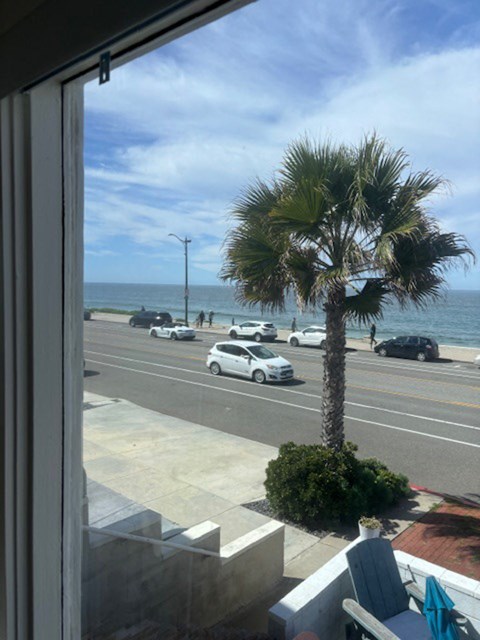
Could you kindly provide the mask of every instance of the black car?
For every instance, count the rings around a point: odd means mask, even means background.
[[[160,326],[167,322],[172,322],[172,316],[167,312],[146,311],[142,311],[135,315],[130,318],[129,323],[131,327],[141,326],[150,328],[156,326]]]
[[[439,348],[437,343],[434,339],[418,336],[400,336],[389,340],[383,341],[374,347],[374,351],[381,356],[391,356],[415,359],[419,361],[431,360],[439,357]]]

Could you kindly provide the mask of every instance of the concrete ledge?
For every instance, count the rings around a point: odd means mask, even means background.
[[[276,640],[291,640],[304,631],[314,632],[321,638],[332,640],[343,638],[348,617],[342,609],[343,598],[354,597],[345,554],[351,548],[359,542],[361,538],[357,539],[273,606],[269,612],[269,635]],[[480,636],[480,582],[471,579],[400,551],[394,551],[395,557],[403,582],[414,580],[424,590],[426,576],[435,576],[454,602],[456,611],[468,619],[467,625],[460,630],[460,638],[479,640]],[[416,603],[411,599],[411,608],[416,609]]]
[[[92,547],[85,541],[82,583],[83,595],[82,602],[84,631],[111,633],[119,626],[136,624],[145,617],[167,627],[180,619],[183,623],[210,627],[272,589],[282,579],[284,566],[284,525],[275,521],[268,522],[220,549],[220,526],[207,520],[172,537],[167,541],[218,553],[218,557],[193,554],[186,550],[157,546],[139,541],[104,537],[105,541],[101,546]],[[136,531],[140,536],[146,532]]]
[[[394,551],[395,556],[400,572],[403,581],[412,580],[419,585],[421,589],[425,590],[425,580],[427,576],[435,576],[454,603],[456,611],[468,618],[468,626],[462,630],[463,637],[480,639],[480,582],[454,572],[401,551]]]
[[[222,561],[224,565],[233,560],[248,550],[253,548],[258,545],[266,543],[270,538],[279,536],[284,537],[284,533],[285,525],[276,521],[271,521],[253,530],[222,547],[221,551]]]
[[[347,567],[346,552],[355,545],[361,538],[357,538],[322,567],[305,580],[269,610],[268,634],[276,640],[290,640],[304,631],[310,631],[316,634],[321,638],[328,638],[334,640],[341,637],[348,618],[341,608],[341,604],[344,598],[353,597],[353,589]]]
[[[203,549],[207,551],[220,552],[220,527],[214,523],[209,521],[205,521],[188,529],[187,530],[168,539],[169,543],[180,544]],[[166,559],[178,553],[182,553],[184,551],[165,546],[163,547],[154,547],[154,552],[156,556]]]

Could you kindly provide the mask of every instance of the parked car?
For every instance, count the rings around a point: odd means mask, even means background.
[[[129,323],[131,327],[141,326],[150,328],[154,326],[159,326],[167,322],[172,323],[172,318],[170,313],[163,312],[149,311],[142,311],[135,315],[130,318]]]
[[[474,358],[474,365],[478,366],[479,368],[480,366],[480,354],[478,355]]]
[[[417,336],[402,336],[381,342],[374,347],[374,351],[381,356],[392,356],[406,358],[416,359],[420,361],[431,360],[439,357],[439,348],[437,343],[434,339]]]
[[[149,332],[149,335],[156,338],[166,338],[174,340],[193,340],[196,335],[195,330],[180,323],[167,322],[161,325],[152,327]]]
[[[315,326],[310,326],[303,330],[292,332],[288,337],[288,342],[291,346],[295,347],[307,345],[310,346],[317,346],[324,349],[326,344],[326,331],[325,327]]]
[[[232,342],[217,342],[208,353],[206,365],[214,376],[224,373],[251,379],[258,383],[271,382],[280,382],[292,379],[294,375],[293,367],[287,360],[279,356],[265,346],[251,341],[242,341]]]
[[[229,336],[233,339],[236,339],[237,337],[252,338],[257,342],[264,340],[274,341],[277,336],[277,330],[273,323],[257,321],[249,321],[237,325],[233,325],[228,331]]]
[[[91,320],[91,311],[87,309],[84,309],[84,320]]]

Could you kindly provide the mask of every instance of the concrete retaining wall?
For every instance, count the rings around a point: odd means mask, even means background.
[[[341,607],[343,599],[349,597],[354,597],[353,589],[348,571],[345,553],[361,539],[357,539],[294,589],[269,610],[269,635],[276,640],[291,640],[300,633],[306,631],[314,632],[322,640],[335,640],[339,638],[345,638],[345,628],[348,618]]]
[[[90,534],[83,578],[83,632],[110,633],[119,628],[149,619],[164,625],[164,629],[188,624],[211,626],[268,591],[281,580],[283,573],[284,525],[272,521],[220,549],[220,527],[210,522],[205,522],[170,538],[170,542],[196,547],[221,553],[219,558],[204,556],[170,548]],[[138,534],[153,537],[154,532],[150,526],[148,533]]]

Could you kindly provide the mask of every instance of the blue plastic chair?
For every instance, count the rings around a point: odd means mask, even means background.
[[[356,602],[350,599],[344,600],[343,607],[352,617],[355,623],[356,637],[365,637],[380,640],[432,640],[430,629],[426,618],[419,613],[409,609],[409,595],[402,581],[390,542],[379,537],[360,542],[347,552],[346,556],[356,598]],[[423,595],[416,585],[410,585],[409,594],[423,599]]]

